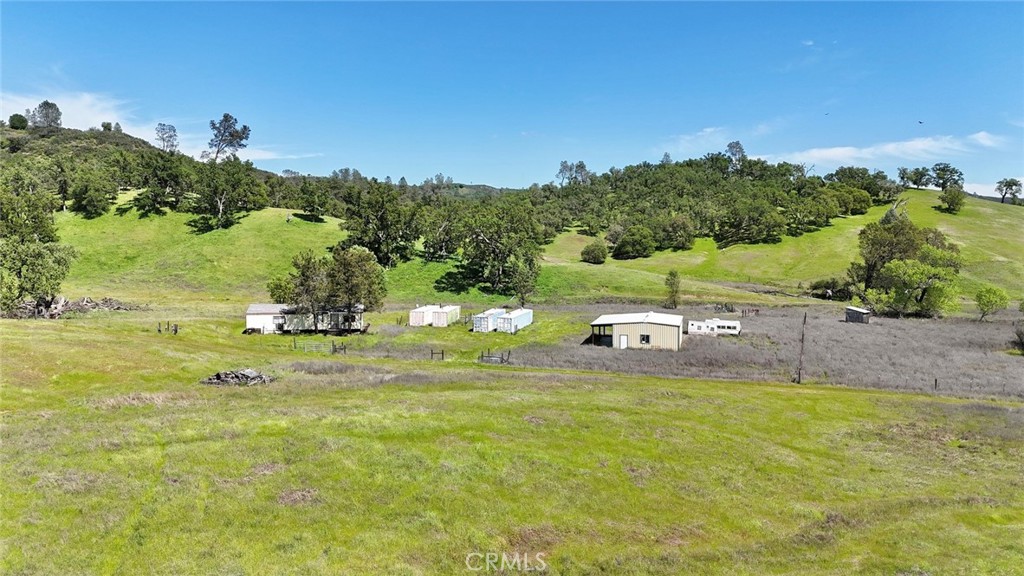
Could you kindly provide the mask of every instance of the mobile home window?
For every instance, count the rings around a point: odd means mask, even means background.
[[[649,345],[650,343],[650,335],[641,334],[640,337],[640,341],[641,345]]]

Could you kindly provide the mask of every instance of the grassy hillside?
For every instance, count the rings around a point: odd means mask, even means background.
[[[597,267],[580,262],[580,250],[593,239],[573,232],[563,233],[546,251],[546,263],[571,271],[601,269],[606,276],[617,276],[620,282],[643,281],[644,274],[662,277],[671,269],[676,269],[686,278],[707,281],[768,284],[791,288],[832,276],[843,277],[850,262],[857,258],[857,240],[860,229],[868,223],[880,219],[888,207],[874,207],[865,215],[834,219],[832,225],[819,231],[798,237],[785,237],[778,244],[736,245],[719,251],[711,239],[698,239],[692,250],[680,252],[662,251],[649,258],[624,261],[609,259],[604,265]],[[957,215],[946,214],[933,209],[938,203],[936,191],[912,190],[905,193],[908,215],[918,226],[939,228],[960,246],[966,262],[962,275],[966,290],[971,294],[981,282],[1002,286],[1016,299],[1024,298],[1024,208],[968,198],[963,210]]]
[[[62,240],[76,247],[80,254],[64,287],[64,292],[73,296],[109,296],[133,299],[143,302],[220,300],[248,301],[259,295],[265,296],[265,284],[270,277],[290,270],[292,256],[302,250],[312,248],[329,248],[345,237],[336,219],[327,218],[325,223],[313,223],[294,218],[288,221],[290,210],[267,209],[247,215],[240,223],[228,229],[195,235],[186,224],[190,215],[173,213],[140,219],[134,211],[120,217],[113,212],[90,221],[70,213],[58,214],[58,223]]]
[[[290,338],[241,336],[241,320],[192,320],[177,337],[153,331],[158,313],[138,312],[41,321],[0,321],[3,439],[0,463],[0,571],[5,574],[132,573],[165,574],[257,573],[448,574],[463,572],[467,554],[493,552],[543,554],[551,574],[782,574],[1013,573],[1024,555],[1024,443],[1020,405],[808,386],[735,383],[506,368],[472,368],[466,363],[331,358],[287,350]],[[215,371],[250,366],[280,377],[267,387],[220,389],[197,383]]]
[[[90,221],[69,213],[57,215],[62,237],[81,251],[65,287],[66,294],[119,297],[145,301],[184,301],[207,300],[242,302],[265,298],[266,279],[290,269],[290,257],[301,250],[328,248],[345,237],[334,219],[315,224],[295,218],[287,222],[288,210],[268,209],[251,214],[231,229],[196,235],[185,225],[188,215],[176,214],[140,219],[133,212],[121,217],[113,213]],[[710,239],[699,239],[692,250],[682,252],[662,251],[649,258],[629,261],[610,260],[599,266],[579,262],[579,251],[592,239],[573,232],[563,233],[546,250],[535,299],[542,302],[573,302],[603,300],[659,300],[664,294],[663,277],[672,268],[683,274],[683,293],[689,300],[769,303],[784,300],[732,287],[728,283],[772,285],[789,292],[820,278],[841,275],[857,254],[857,232],[867,223],[879,219],[886,208],[878,206],[865,215],[838,219],[824,230],[768,245],[737,245],[719,251]],[[907,192],[909,216],[919,225],[939,227],[961,246],[967,264],[962,275],[969,294],[983,281],[1004,287],[1016,299],[1024,298],[1024,209],[970,198],[960,214],[953,216],[933,210],[936,193],[927,191]],[[387,273],[392,302],[456,301],[483,305],[507,302],[507,297],[485,294],[474,288],[462,293],[437,291],[438,283],[452,264],[415,261],[402,264]]]

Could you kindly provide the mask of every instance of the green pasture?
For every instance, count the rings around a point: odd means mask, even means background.
[[[178,336],[155,332],[155,323],[180,309],[91,314],[57,321],[0,321],[2,435],[0,467],[0,572],[7,574],[466,574],[467,553],[542,554],[550,574],[781,574],[1014,573],[1024,558],[1024,442],[1020,405],[822,387],[672,379],[473,365],[467,354],[445,362],[367,357],[358,344],[345,356],[293,351],[291,337],[243,337],[240,318],[225,320],[225,304],[212,303],[184,323]],[[442,346],[470,350],[477,335],[514,346],[513,336],[473,334],[453,328],[397,331],[389,344],[398,347]],[[216,388],[197,381],[217,371],[249,366],[276,375],[275,383],[251,388]],[[531,340],[556,342],[580,326],[568,312],[528,328]]]

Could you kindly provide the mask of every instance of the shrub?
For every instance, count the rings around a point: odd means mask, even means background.
[[[582,249],[581,256],[582,261],[593,264],[601,264],[606,260],[608,252],[607,248],[603,240],[597,238],[596,240]]]
[[[954,214],[958,213],[965,203],[966,195],[962,188],[955,186],[950,186],[938,197],[945,206],[944,210],[949,213]]]
[[[985,317],[993,313],[1008,307],[1009,303],[1009,298],[1006,292],[1000,288],[992,286],[985,286],[978,291],[975,298],[980,314],[979,320],[984,320]]]
[[[12,129],[17,130],[25,130],[28,126],[28,122],[27,118],[23,115],[15,113],[9,117],[9,125]]]
[[[842,301],[849,301],[852,297],[851,286],[849,282],[835,277],[814,281],[810,286],[811,296],[816,298],[837,300]],[[831,295],[828,294],[831,290]]]
[[[653,254],[656,248],[656,245],[653,234],[646,226],[636,225],[626,230],[622,237],[616,245],[613,254],[616,259],[631,259],[647,257]]]
[[[854,215],[865,214],[872,205],[872,200],[870,195],[865,190],[856,189],[851,192],[850,197],[851,201],[850,214]]]

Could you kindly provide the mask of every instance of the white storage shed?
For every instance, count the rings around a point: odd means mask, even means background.
[[[454,323],[459,320],[461,312],[461,306],[448,305],[440,308],[432,312],[432,325],[436,327],[446,327]]]
[[[441,307],[437,305],[426,305],[413,309],[409,314],[409,326],[425,326],[430,325],[433,321],[433,312],[441,309]]]
[[[498,319],[506,314],[506,310],[501,308],[493,308],[473,316],[473,328],[474,332],[491,332],[497,330],[497,323]]]
[[[521,308],[510,312],[502,316],[497,319],[497,331],[515,334],[521,329],[529,325],[533,322],[533,309]]]

